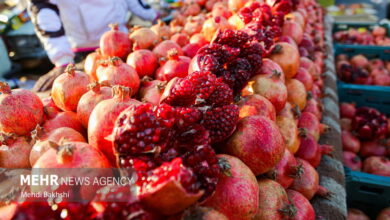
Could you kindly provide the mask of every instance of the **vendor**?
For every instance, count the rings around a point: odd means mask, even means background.
[[[128,11],[130,11],[144,20],[154,21],[159,17],[159,13],[153,9],[142,0],[40,0],[29,0],[28,10],[32,21],[35,26],[35,30],[45,49],[51,61],[56,67],[40,78],[32,89],[37,92],[50,89],[54,80],[59,74],[63,73],[66,65],[70,63],[77,62],[77,55],[84,55],[97,48],[99,44],[99,40],[103,33],[109,30],[108,25],[112,23],[118,23],[121,30],[126,31],[126,22]]]

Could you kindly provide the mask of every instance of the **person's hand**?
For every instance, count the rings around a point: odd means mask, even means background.
[[[43,92],[48,90],[51,89],[52,86],[55,79],[64,72],[66,68],[65,66],[60,66],[62,67],[56,67],[44,75],[39,78],[39,79],[34,86],[32,90],[35,92]]]

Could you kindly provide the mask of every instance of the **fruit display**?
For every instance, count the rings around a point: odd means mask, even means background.
[[[350,58],[343,54],[341,54],[336,57],[336,62],[337,74],[339,78],[343,81],[347,83],[366,85],[390,86],[390,65],[389,61],[385,61],[380,59],[367,59],[363,54],[356,55]]]
[[[343,30],[335,32],[333,37],[335,42],[343,44],[352,44],[367,45],[386,46],[390,46],[390,39],[387,35],[387,29],[383,27],[379,26],[375,26],[372,30],[369,30],[365,28],[360,28],[358,29],[354,28],[350,28],[347,30]]]
[[[390,156],[389,152],[390,144],[389,139],[390,141],[389,119],[383,114],[374,108],[364,107],[357,107],[351,103],[340,103],[340,112],[342,132],[343,155],[344,161],[344,165],[354,171],[360,171],[382,176],[390,176]]]
[[[362,211],[358,209],[350,208],[349,207],[348,212],[347,220],[370,220],[370,218]],[[376,217],[376,220],[385,220],[390,219],[390,207],[388,207],[380,211]]]
[[[10,205],[12,219],[41,219],[42,214],[50,219],[143,219],[229,219],[233,220],[266,219],[296,219],[315,220],[316,214],[310,201],[316,196],[327,197],[332,193],[319,184],[319,175],[316,169],[324,155],[332,155],[334,146],[318,144],[320,137],[329,127],[321,122],[323,110],[321,101],[324,84],[322,77],[325,56],[323,9],[313,0],[248,1],[244,0],[187,1],[168,25],[160,21],[150,28],[134,27],[127,33],[119,31],[116,24],[100,38],[100,50],[89,54],[83,71],[76,70],[72,63],[55,81],[50,96],[41,101],[35,94],[26,90],[11,90],[7,84],[0,83],[0,110],[5,113],[0,116],[0,163],[7,168],[103,168],[112,167],[132,169],[137,177],[134,186],[136,190],[126,194],[120,187],[110,186],[106,194],[96,196],[97,201],[82,203],[61,202],[57,204],[24,202]],[[376,140],[387,133],[387,119],[370,110],[357,110],[351,125],[363,138]],[[125,197],[126,202],[101,202],[103,198]],[[366,167],[373,170],[382,161],[373,159]],[[14,160],[16,151],[23,155]]]

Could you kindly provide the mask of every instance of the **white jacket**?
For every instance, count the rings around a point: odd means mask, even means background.
[[[91,48],[95,48],[99,46],[99,39],[103,33],[109,30],[108,25],[112,23],[118,23],[122,31],[127,31],[125,25],[129,10],[130,11],[145,20],[152,20],[156,19],[157,15],[156,11],[151,8],[141,0],[30,0],[28,7],[31,19],[35,26],[37,34],[44,46],[51,61],[57,66],[65,65],[73,61],[75,50],[87,50]]]

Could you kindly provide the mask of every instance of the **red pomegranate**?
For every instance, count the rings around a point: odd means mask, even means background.
[[[359,156],[358,156],[353,152],[347,151],[343,151],[343,161],[344,165],[352,170],[356,171],[360,171],[362,168],[362,162]]]
[[[26,135],[36,127],[36,125],[41,123],[43,119],[44,113],[43,103],[37,95],[30,91],[22,89],[11,90],[8,84],[0,81],[0,132],[13,133],[19,135]]]
[[[307,94],[307,100],[306,105],[303,111],[304,112],[309,112],[313,114],[320,120],[322,119],[322,110],[323,108],[322,103],[318,102],[317,100],[312,97],[311,92]]]
[[[139,97],[142,102],[148,102],[154,105],[159,105],[160,101],[160,99],[163,93],[167,83],[159,80],[153,80],[150,78],[144,78],[141,83],[141,87],[139,93]]]
[[[30,168],[30,165],[28,157],[31,150],[31,145],[26,137],[20,136],[19,137],[13,134],[7,133],[0,133],[0,167],[5,168],[9,168],[13,169],[20,168]]]
[[[318,79],[319,78],[319,74],[316,68],[314,62],[309,59],[305,57],[301,57],[300,60],[300,67],[304,68],[309,72],[313,79],[314,80]]]
[[[350,119],[354,118],[356,111],[356,109],[355,104],[351,103],[341,103],[340,106],[340,117],[344,118],[348,118]]]
[[[181,47],[183,47],[189,43],[189,36],[186,34],[181,33],[177,33],[173,35],[172,35],[170,39],[171,40],[176,43]]]
[[[390,218],[390,207],[384,209],[378,214],[377,219],[378,220],[389,220]]]
[[[351,58],[350,62],[352,66],[359,68],[365,68],[368,64],[369,63],[367,58],[363,55],[359,54],[360,55],[356,55]]]
[[[220,177],[214,194],[205,201],[202,205],[213,208],[225,215],[228,219],[243,220],[251,220],[256,214],[258,209],[259,199],[259,187],[255,176],[245,164],[237,158],[232,156],[222,154],[218,156],[222,164],[223,170]]]
[[[361,148],[360,151],[360,155],[365,158],[365,157],[376,156],[386,156],[386,145],[385,140],[373,140],[375,141],[362,142]]]
[[[298,122],[298,127],[307,129],[307,132],[313,136],[318,142],[320,135],[328,130],[328,126],[320,123],[317,117],[313,114],[309,112],[302,112]]]
[[[160,42],[162,40],[169,40],[172,34],[170,28],[165,23],[160,20],[158,20],[157,24],[153,25],[150,29],[156,34]]]
[[[294,21],[290,20],[286,20],[283,25],[282,32],[283,35],[292,37],[297,44],[300,44],[302,40],[303,36],[303,32],[302,28],[300,24]]]
[[[44,117],[43,121],[45,121],[54,117],[61,111],[55,104],[51,97],[50,96],[43,99],[42,98],[43,107]]]
[[[29,155],[29,161],[32,167],[41,155],[51,148],[51,142],[53,142],[59,144],[63,144],[69,142],[86,142],[86,141],[82,134],[81,134],[77,131],[71,128],[65,127],[58,128],[53,130],[49,133],[45,133],[43,130],[38,127],[37,126],[36,133],[34,136],[35,141],[36,140],[35,144],[33,146]]]
[[[321,196],[325,196],[329,193],[327,189],[319,185],[319,176],[316,170],[309,163],[304,160],[297,158],[297,161],[302,170],[300,178],[296,178],[290,188],[300,193],[309,200],[311,200],[315,194],[317,194]]]
[[[129,37],[133,43],[133,49],[136,50],[143,49],[147,49],[151,48],[158,43],[159,39],[157,34],[155,34],[150,28],[135,26],[137,27],[132,28]]]
[[[159,69],[158,70],[156,74],[156,79],[158,80],[165,81],[169,81],[175,77],[178,77],[183,78],[188,75],[188,70],[191,59],[188,57],[183,56],[179,56],[179,54],[177,50],[176,49],[172,49],[168,51],[168,61]]]
[[[226,145],[221,150],[229,154],[237,157],[245,163],[252,171],[256,176],[267,172],[273,168],[281,159],[283,156],[285,147],[283,138],[276,124],[272,121],[262,116],[250,116],[239,120],[236,130],[229,139]]]
[[[271,171],[267,172],[267,177],[268,177],[274,180],[279,183],[282,187],[286,189],[293,183],[294,179],[294,178],[298,178],[298,165],[296,160],[293,154],[287,149],[285,149],[282,159],[279,161]]]
[[[387,131],[388,126],[387,123],[387,119],[385,115],[377,110],[373,108],[367,107],[359,107],[356,111],[355,116],[352,121],[352,127],[356,134],[359,139],[368,141],[383,138]]]
[[[179,56],[182,56],[183,54],[183,52],[180,46],[176,43],[170,40],[166,40],[160,43],[153,49],[153,53],[157,56],[158,59],[167,58],[168,54],[168,51],[172,49],[176,49]]]
[[[298,70],[298,71],[294,78],[298,80],[305,86],[306,90],[306,91],[310,91],[312,89],[313,85],[313,78],[309,71],[302,67],[301,66]]]
[[[131,89],[131,94],[136,94],[139,88],[140,84],[140,80],[138,75],[134,68],[127,64],[117,57],[112,57],[107,60],[107,64],[100,66],[97,70],[97,75],[99,82],[103,85],[111,85],[109,86],[119,85],[127,87]]]
[[[360,210],[356,209],[349,208],[348,211],[348,213],[347,220],[370,220],[370,218]]]
[[[341,128],[342,130],[351,131],[352,129],[352,120],[348,118],[341,118],[340,121]]]
[[[136,100],[130,99],[130,92],[128,88],[120,86],[114,86],[113,91],[114,96],[113,98],[101,101],[93,110],[90,116],[88,126],[88,143],[92,146],[98,149],[104,153],[109,160],[112,165],[116,164],[116,160],[114,155],[112,143],[105,138],[112,133],[114,125],[116,119],[123,110],[131,106],[141,103]]]
[[[281,68],[278,64],[270,59],[266,58],[265,58],[263,59],[262,60],[262,65],[260,69],[256,71],[256,75],[258,74],[262,74],[266,76],[271,76],[276,73],[280,73],[280,80],[283,82],[285,82],[285,76],[282,69]]]
[[[88,75],[82,72],[76,70],[74,64],[69,64],[64,73],[57,77],[54,82],[51,92],[51,96],[53,100],[57,107],[64,111],[76,111],[79,100],[83,94],[87,92],[88,90],[89,79]]]
[[[155,54],[149,50],[144,49],[140,49],[133,52],[128,55],[126,62],[127,64],[134,68],[140,78],[141,78],[145,76],[153,76],[155,72],[158,67],[158,60]]]
[[[89,85],[88,86],[89,91],[82,96],[79,101],[77,108],[77,115],[78,119],[80,122],[84,127],[84,128],[88,128],[88,125],[89,117],[92,111],[97,104],[102,101],[111,98],[112,96],[111,88],[109,87],[101,87],[101,85],[97,82],[96,82]]]
[[[284,108],[279,112],[278,111],[277,116],[280,116],[290,118],[295,120],[300,114],[301,113],[297,111],[296,112],[297,108],[293,108],[291,104],[288,102],[286,102],[286,104]]]
[[[300,140],[298,136],[298,129],[296,121],[293,117],[289,117],[278,115],[276,121],[276,122],[283,137],[286,148],[287,149],[292,153],[294,154],[297,152],[300,145]]]
[[[288,96],[287,100],[294,106],[292,107],[298,106],[300,110],[303,110],[305,108],[307,99],[307,93],[305,87],[305,86],[303,83],[296,79],[288,79],[286,83],[287,93],[288,91]]]
[[[119,31],[119,27],[118,24],[111,24],[110,26],[111,30],[103,34],[100,39],[100,49],[102,54],[105,58],[110,57],[115,57],[113,56],[119,57],[123,59],[125,59],[127,55],[131,52],[132,48],[132,41],[131,41],[126,33]]]
[[[43,125],[45,132],[49,133],[54,130],[58,128],[64,127],[68,127],[73,129],[81,133],[82,134],[86,133],[85,132],[84,128],[78,119],[77,114],[73,112],[69,111],[65,111],[67,112],[62,112],[58,113],[55,117],[51,119],[46,121]]]
[[[286,191],[287,193],[289,201],[292,203],[293,210],[297,211],[295,212],[288,212],[291,213],[295,213],[288,219],[295,220],[315,220],[316,218],[315,212],[309,200],[302,194],[297,191],[289,189]]]
[[[382,176],[386,176],[390,177],[390,161],[389,159],[385,157],[375,156],[371,156],[364,160],[363,165],[363,172],[365,172],[373,174]]]
[[[275,62],[281,67],[286,78],[293,78],[296,74],[300,65],[300,56],[298,50],[293,46],[289,44],[284,42],[280,42],[280,43],[275,44],[269,57],[269,58]]]
[[[244,89],[243,88],[242,95],[244,96],[253,94],[257,94],[261,95],[270,101],[274,106],[277,113],[283,109],[287,101],[287,89],[285,85],[282,80],[280,80],[281,75],[278,72],[269,77],[261,75],[257,75],[250,79],[250,80]]]
[[[384,73],[375,75],[372,76],[373,80],[373,84],[375,85],[382,86],[390,86],[390,74],[388,73]]]
[[[196,43],[200,45],[201,47],[209,43],[209,41],[207,41],[203,35],[204,34],[199,33],[195,33],[197,34],[192,35],[190,39],[190,43]]]
[[[379,26],[375,26],[372,31],[373,36],[377,37],[378,36],[386,36],[387,30],[383,27]]]
[[[275,109],[271,102],[262,96],[257,94],[253,94],[245,97],[237,103],[237,104],[239,108],[239,118],[242,119],[242,118],[254,115],[260,115],[266,117],[271,120],[274,121],[276,120],[276,114]]]
[[[183,220],[192,220],[195,218],[197,218],[199,220],[217,220],[215,219],[222,220],[229,220],[226,216],[219,212],[211,208],[205,207],[195,206],[195,207],[187,209],[183,214],[181,218]]]
[[[192,58],[196,55],[198,51],[201,47],[198,43],[190,43],[188,44],[182,48],[184,55],[190,58]]]
[[[89,77],[90,81],[97,81],[96,71],[100,61],[103,58],[101,53],[100,50],[101,49],[96,49],[96,51],[89,54],[88,55],[85,60],[84,67],[85,72]]]
[[[258,180],[259,192],[259,206],[258,210],[254,219],[261,220],[270,220],[268,219],[280,220],[285,219],[285,214],[284,210],[288,209],[289,203],[290,203],[288,199],[287,194],[284,188],[278,183],[269,179],[263,178]]]
[[[215,4],[214,5],[211,13],[213,17],[222,16],[226,18],[227,20],[232,14],[232,12],[228,10],[227,5],[222,2],[218,2]]]
[[[284,35],[285,36],[281,36],[279,39],[279,42],[283,42],[288,43],[296,48],[298,48],[298,46],[294,39],[292,37]]]
[[[350,151],[354,153],[358,153],[359,152],[361,148],[361,144],[358,138],[355,137],[351,132],[344,130],[343,129],[341,136],[342,134],[342,142],[343,150],[348,151]]]
[[[286,15],[285,17],[289,20],[293,21],[299,24],[303,30],[305,28],[306,20],[305,22],[305,18],[299,11],[295,11],[293,12],[292,12]]]

